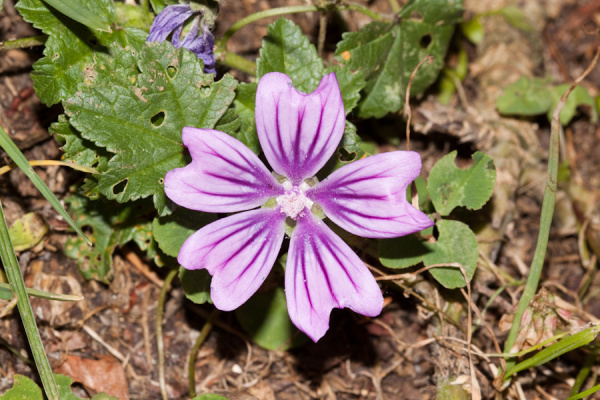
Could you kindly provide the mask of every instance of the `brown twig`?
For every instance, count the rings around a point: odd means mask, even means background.
[[[410,124],[412,115],[409,102],[410,94],[410,88],[418,70],[423,63],[427,60],[431,64],[435,58],[431,55],[427,55],[421,60],[417,66],[413,71],[408,82],[406,91],[405,96],[405,101],[404,112],[407,117],[407,126],[406,130],[407,144],[407,150],[410,150]]]

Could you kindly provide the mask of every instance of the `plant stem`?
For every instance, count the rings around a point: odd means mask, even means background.
[[[220,312],[218,309],[215,309],[209,316],[202,328],[200,334],[191,350],[188,365],[188,379],[189,383],[190,397],[192,398],[196,397],[195,384],[195,367],[196,357],[199,350],[202,345],[206,339],[212,328],[214,319],[217,317]]]
[[[157,341],[158,365],[159,384],[161,393],[163,400],[168,400],[166,388],[164,364],[164,346],[162,330],[162,322],[163,310],[167,293],[171,282],[176,275],[177,275],[178,269],[174,267],[169,273],[165,279],[159,295],[155,325]]]
[[[388,2],[392,11],[394,14],[398,14],[401,10],[401,8],[398,3],[397,0],[388,0]]]
[[[56,165],[68,167],[76,170],[88,173],[94,174],[98,173],[96,169],[83,166],[71,162],[67,162],[56,160],[30,160],[29,163],[32,166],[45,166]],[[14,169],[18,168],[18,166],[15,162],[11,164],[0,168],[0,176]]]
[[[227,30],[219,42],[219,47],[225,51],[227,42],[232,35],[244,26],[264,18],[289,14],[322,11],[326,9],[315,5],[308,5],[306,6],[292,6],[269,9],[252,14],[238,21]],[[384,20],[384,17],[362,5],[351,3],[333,7],[333,9],[357,11],[362,13],[378,21]]]
[[[60,400],[58,388],[54,379],[53,373],[44,350],[43,346],[28,296],[25,287],[23,279],[10,237],[0,200],[0,258],[4,266],[5,272],[12,290],[17,296],[17,305],[26,334],[46,395],[49,400]]]
[[[32,37],[13,40],[12,41],[0,42],[0,51],[4,50],[25,48],[30,47],[44,45],[48,37],[47,35],[40,35]]]
[[[228,52],[222,52],[216,49],[215,56],[219,59],[220,63],[226,65],[230,67],[235,68],[254,76],[256,75],[256,63],[234,53]]]

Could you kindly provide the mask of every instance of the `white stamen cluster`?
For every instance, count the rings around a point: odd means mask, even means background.
[[[290,181],[286,181],[282,184],[285,190],[284,194],[276,198],[276,202],[281,208],[281,212],[296,221],[299,216],[304,216],[303,211],[307,208],[310,210],[314,202],[307,198],[304,192],[311,187],[303,181],[299,186],[293,186]]]

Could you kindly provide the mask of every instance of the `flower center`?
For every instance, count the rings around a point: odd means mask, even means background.
[[[307,198],[304,192],[311,187],[303,181],[299,186],[293,186],[290,181],[286,181],[282,184],[285,190],[284,194],[276,198],[276,202],[281,208],[281,212],[294,220],[295,220],[300,216],[304,216],[303,211],[307,208],[310,210],[314,202]]]

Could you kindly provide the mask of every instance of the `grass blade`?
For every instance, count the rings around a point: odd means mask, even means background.
[[[45,0],[45,2],[66,16],[82,24],[91,29],[107,32],[111,32],[111,28],[77,0]]]
[[[50,300],[70,302],[79,301],[83,300],[83,296],[76,295],[60,294],[39,290],[30,288],[26,288],[27,294],[31,296],[42,298]],[[3,298],[2,292],[9,291],[12,296],[13,292],[9,284],[4,283],[0,283],[0,298]]]
[[[27,337],[44,389],[49,400],[60,400],[59,392],[38,331],[34,316],[25,287],[23,279],[9,234],[2,207],[0,200],[0,258],[4,267],[4,271],[9,281],[12,290],[17,296],[17,305]]]
[[[0,125],[0,145],[17,165],[33,183],[42,194],[50,203],[55,209],[90,246],[93,244],[90,241],[70,217],[67,212],[47,186],[38,175],[34,172],[26,158],[10,138],[3,128]]]

